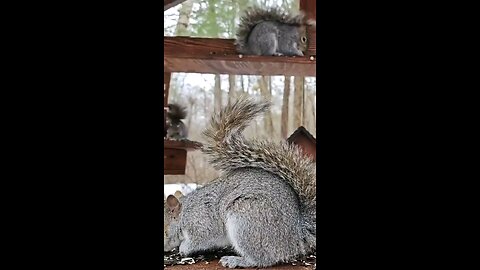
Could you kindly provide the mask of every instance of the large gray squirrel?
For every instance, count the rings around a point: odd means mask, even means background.
[[[256,102],[248,98],[240,98],[213,116],[209,127],[203,132],[208,141],[203,145],[202,150],[209,158],[212,165],[222,172],[219,177],[206,185],[179,199],[171,195],[164,201],[164,250],[169,251],[178,247],[181,255],[185,256],[217,248],[232,247],[239,256],[223,256],[219,262],[225,267],[233,268],[240,267],[265,267],[288,261],[316,250],[316,172],[315,163],[302,155],[299,148],[286,142],[275,143],[270,141],[254,139],[248,140],[243,137],[242,132],[253,119],[270,108],[270,102]]]
[[[256,55],[277,56],[285,55],[286,56],[303,56],[307,48],[307,26],[312,26],[316,27],[316,21],[312,19],[306,19],[305,14],[301,11],[297,13],[286,12],[276,7],[268,8],[252,7],[247,9],[241,18],[240,24],[237,29],[235,45],[239,53]]]

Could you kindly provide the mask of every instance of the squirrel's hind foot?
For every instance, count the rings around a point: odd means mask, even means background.
[[[246,268],[250,267],[254,267],[255,265],[246,260],[245,258],[237,256],[224,256],[220,259],[219,263],[221,263],[223,267],[234,268],[241,267]]]

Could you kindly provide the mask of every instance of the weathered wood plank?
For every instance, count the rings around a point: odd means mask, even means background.
[[[189,141],[182,141],[168,140],[164,140],[164,148],[167,149],[181,149],[189,151],[198,149],[203,145],[199,142],[193,141],[187,140]]]
[[[164,72],[164,82],[163,80],[164,87],[164,106],[167,106],[168,102],[169,93],[170,81],[171,77],[171,73]]]
[[[164,0],[164,11],[168,10],[170,8],[182,3],[183,2],[187,1],[185,0]]]
[[[235,48],[233,39],[196,38],[186,37],[164,37],[164,64],[165,72],[179,72],[221,74],[254,75],[278,75],[301,76],[316,76],[316,57],[296,57],[274,56],[252,56],[238,55]]]
[[[183,175],[185,174],[186,164],[186,158],[187,154],[186,150],[180,149],[169,149],[165,148],[164,151],[164,175]]]

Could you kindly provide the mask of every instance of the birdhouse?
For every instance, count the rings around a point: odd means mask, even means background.
[[[302,149],[304,153],[312,157],[315,162],[316,160],[316,140],[311,133],[306,130],[303,126],[301,126],[286,140],[290,143],[292,143],[298,145]]]

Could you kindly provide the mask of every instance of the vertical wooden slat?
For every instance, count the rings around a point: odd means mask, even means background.
[[[312,19],[316,20],[316,1],[314,0],[300,0],[300,9],[305,12],[307,20],[308,19]],[[307,31],[307,35],[308,41],[309,42],[306,55],[310,56],[311,55],[316,55],[316,28],[314,27],[309,27]]]
[[[168,102],[169,87],[170,85],[171,73],[164,72],[164,106],[167,106]]]
[[[171,73],[164,73],[164,82],[163,80],[164,88],[164,137],[166,134],[166,128],[167,130],[166,123],[166,118],[167,112],[165,108],[168,104],[169,90],[170,85]]]

